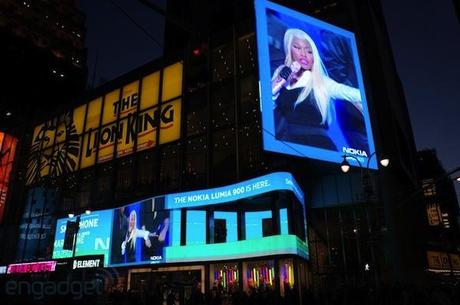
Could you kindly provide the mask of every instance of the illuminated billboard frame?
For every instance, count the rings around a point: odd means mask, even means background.
[[[305,234],[303,238],[288,233],[287,220],[287,212],[280,212],[281,219],[285,219],[285,224],[281,226],[279,235],[251,239],[239,240],[232,238],[222,243],[209,243],[181,245],[181,225],[187,225],[181,218],[181,210],[187,208],[205,207],[211,205],[219,205],[276,191],[290,191],[300,203],[304,212],[304,194],[291,174],[286,172],[277,172],[238,183],[218,188],[160,196],[136,202],[113,210],[95,211],[89,215],[81,214],[81,225],[77,239],[76,257],[91,255],[105,255],[105,265],[110,267],[181,262],[222,260],[284,254],[297,255],[306,259],[309,257],[306,230],[306,218],[304,214],[302,218],[305,226]],[[74,218],[58,219],[52,259],[68,258],[72,256],[72,251],[62,249],[66,228],[65,224]],[[226,217],[223,212],[214,219],[222,219]],[[162,233],[164,237],[160,243]],[[229,222],[231,217],[226,216]],[[259,217],[261,222],[263,217]]]
[[[265,0],[255,0],[260,82],[260,87],[264,150],[337,163],[343,162],[343,154],[351,155],[365,164],[375,150],[374,143],[355,37],[353,33],[303,14]],[[376,159],[370,159],[369,168],[377,169]],[[294,43],[301,44],[300,53],[294,53]],[[356,160],[349,158],[350,165],[359,166]],[[289,53],[285,54],[285,47]]]
[[[0,224],[2,223],[6,206],[6,201],[8,193],[9,185],[16,149],[17,139],[7,134],[0,132]]]
[[[166,209],[174,209],[188,207],[194,207],[224,203],[255,196],[277,190],[288,190],[293,192],[301,204],[304,205],[304,194],[291,174],[286,172],[277,172],[231,185],[210,189],[174,194],[165,195]]]
[[[37,182],[40,178],[48,176],[54,177],[122,157],[179,139],[181,130],[182,83],[183,77],[183,62],[177,62],[134,80],[89,101],[63,114],[35,127],[32,138],[26,176],[26,184],[30,185]]]
[[[16,274],[31,273],[50,272],[54,272],[56,269],[57,262],[53,260],[54,261],[45,261],[28,263],[24,263],[12,264],[8,265],[7,274]]]

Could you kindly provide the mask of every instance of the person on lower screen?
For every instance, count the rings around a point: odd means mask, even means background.
[[[163,248],[168,244],[169,236],[169,231],[170,221],[168,216],[167,218],[167,212],[163,211],[153,211],[153,220],[152,229],[149,234],[149,238],[151,243],[151,247],[147,251],[149,257],[154,260],[158,260],[162,259],[163,253]]]
[[[121,243],[121,253],[124,257],[124,262],[136,262],[136,252],[137,242],[138,238],[143,239],[147,248],[151,247],[151,242],[149,238],[150,231],[137,228],[137,214],[134,210],[130,212],[129,217],[128,226],[128,230],[125,236],[125,240]]]

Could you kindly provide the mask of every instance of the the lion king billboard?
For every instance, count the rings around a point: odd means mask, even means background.
[[[42,177],[50,176],[54,177],[59,176],[67,172],[71,172],[128,155],[134,152],[143,150],[179,139],[180,134],[182,82],[183,63],[178,62],[123,85],[65,113],[35,127],[32,140],[26,176],[27,184],[32,184]]]

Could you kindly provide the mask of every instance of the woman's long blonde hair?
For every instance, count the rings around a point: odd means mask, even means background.
[[[128,220],[128,237],[127,246],[131,247],[134,251],[135,250],[137,238],[136,233],[137,235],[137,215],[135,211],[133,211],[135,210],[131,211]],[[131,217],[132,215],[134,219],[134,224],[132,229],[133,230],[129,231],[129,224]]]
[[[330,123],[332,119],[330,113],[331,110],[329,104],[330,97],[326,89],[325,78],[327,76],[327,72],[319,55],[316,45],[308,34],[299,29],[289,29],[285,32],[284,39],[284,50],[286,55],[285,62],[286,66],[290,67],[293,61],[291,52],[291,48],[294,38],[306,40],[312,48],[314,62],[311,71],[311,77],[306,85],[300,93],[295,103],[294,107],[305,100],[312,90],[319,110],[322,117],[322,121],[321,124]]]

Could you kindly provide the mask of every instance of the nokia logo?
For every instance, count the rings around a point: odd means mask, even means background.
[[[351,155],[363,157],[368,158],[366,151],[362,150],[360,150],[352,148],[343,147],[343,153]]]

